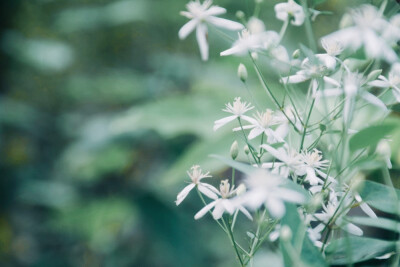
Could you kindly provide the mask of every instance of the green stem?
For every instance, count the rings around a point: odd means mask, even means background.
[[[306,18],[304,24],[305,24],[306,32],[307,37],[309,42],[309,45],[312,51],[316,53],[317,49],[315,38],[314,36],[310,18],[310,14],[308,9],[307,2],[306,0],[301,0],[301,4],[303,8],[304,13]]]
[[[300,153],[303,148],[306,132],[308,125],[309,120],[315,103],[315,98],[313,98],[310,109],[309,110],[308,115],[306,119],[305,124],[303,126],[304,130],[302,136],[300,147]]]
[[[243,267],[245,266],[242,259],[235,241],[233,233],[231,229],[231,226],[228,220],[227,230],[228,228],[228,233],[230,238],[236,254],[241,265]]]

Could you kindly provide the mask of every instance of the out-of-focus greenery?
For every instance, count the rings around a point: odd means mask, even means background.
[[[193,215],[202,205],[192,194],[178,209],[173,201],[187,179],[185,171],[193,164],[201,164],[204,169],[216,172],[217,180],[223,177],[223,164],[208,157],[209,153],[228,156],[230,145],[238,136],[223,130],[216,133],[212,131],[213,121],[221,117],[223,104],[240,95],[252,99],[235,75],[240,58],[217,58],[220,52],[231,44],[210,30],[211,58],[207,64],[201,62],[194,35],[182,42],[178,40],[177,31],[187,20],[179,14],[187,2],[183,0],[11,0],[1,2],[2,31],[0,38],[1,60],[3,66],[0,111],[1,190],[0,229],[0,266],[207,266],[232,266],[235,259],[227,238],[213,222],[211,218],[203,218],[201,223],[194,221]],[[253,2],[221,0],[215,2],[231,11],[225,17],[233,19],[236,10],[252,10]],[[322,16],[317,19],[317,34],[321,36],[333,30],[339,22],[338,16]],[[279,30],[281,23],[275,19],[272,6],[278,1],[265,1],[262,16],[269,29]],[[254,77],[249,84],[258,101],[268,107],[269,100]],[[329,1],[320,6],[324,10],[344,10],[347,1]],[[301,39],[304,28],[290,29],[288,35],[294,34],[292,47]],[[261,254],[261,258],[272,259],[275,255]]]

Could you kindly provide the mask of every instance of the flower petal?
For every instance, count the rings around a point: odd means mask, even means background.
[[[208,188],[206,187],[204,183],[200,183],[198,186],[199,191],[208,197],[215,200],[215,199],[219,199],[218,198],[217,194]]]
[[[197,213],[195,214],[194,219],[198,220],[198,219],[202,218],[205,214],[217,204],[217,200],[215,200],[208,204],[204,207]]]
[[[229,116],[221,119],[214,122],[214,125],[213,130],[215,131],[226,124],[234,120],[239,116],[235,115],[231,115],[233,116]]]
[[[198,21],[197,19],[193,19],[191,20],[182,26],[178,33],[179,37],[181,40],[186,38],[195,28],[198,23]]]
[[[197,25],[196,34],[197,40],[199,47],[201,55],[202,60],[204,61],[208,60],[209,46],[208,47],[207,34],[207,28],[205,24],[201,23]]]
[[[244,26],[240,23],[225,19],[211,16],[207,18],[207,20],[208,22],[218,27],[234,31],[236,30],[240,30],[244,28]]]
[[[378,107],[385,111],[387,110],[387,108],[386,106],[379,98],[372,94],[367,92],[365,92],[362,94],[362,98],[365,100]]]
[[[176,205],[178,206],[187,196],[190,191],[194,188],[195,184],[193,183],[190,184],[183,189],[177,196]]]

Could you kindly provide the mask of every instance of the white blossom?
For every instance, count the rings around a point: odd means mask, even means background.
[[[207,61],[209,52],[208,54],[209,49],[207,37],[208,31],[207,24],[215,25],[214,26],[234,31],[243,29],[245,27],[240,23],[217,17],[216,16],[226,13],[226,9],[218,6],[212,6],[212,0],[206,0],[202,3],[198,0],[189,2],[186,6],[188,11],[182,11],[180,14],[190,19],[179,31],[179,35],[180,39],[185,39],[192,31],[196,29],[196,36],[200,51],[202,59]]]
[[[389,44],[400,39],[400,33],[398,31],[388,33],[387,29],[392,28],[391,25],[396,28],[385,19],[376,7],[366,4],[358,8],[351,11],[351,17],[354,25],[337,31],[328,35],[324,38],[332,40],[339,40],[345,48],[349,48],[354,51],[363,46],[366,54],[370,58],[379,59],[383,59],[390,63],[392,63],[396,61],[398,57]],[[386,40],[389,35],[391,40]],[[387,33],[384,33],[385,29]]]
[[[236,210],[240,210],[245,216],[252,220],[251,214],[241,205],[237,205],[231,197],[235,196],[237,189],[233,189],[233,185],[232,188],[227,180],[223,180],[220,185],[220,189],[219,193],[221,197],[216,199],[208,204],[199,211],[194,217],[196,220],[201,218],[209,211],[214,208],[212,215],[215,220],[219,220],[226,211],[230,214],[233,214]]]
[[[294,26],[299,26],[303,24],[305,19],[305,14],[303,8],[293,0],[288,0],[288,2],[286,3],[280,3],[275,5],[275,7],[274,7],[277,19],[284,21],[291,20],[291,24],[296,25]]]
[[[187,196],[192,189],[197,186],[197,187],[201,193],[202,193],[208,197],[214,199],[218,198],[217,193],[218,195],[218,190],[214,187],[213,186],[206,183],[201,182],[202,179],[212,177],[210,176],[208,171],[207,173],[202,173],[202,171],[198,165],[195,165],[191,167],[191,171],[188,171],[187,173],[191,179],[191,183],[184,188],[177,196],[176,205],[179,205]]]
[[[242,119],[251,123],[254,123],[255,121],[254,119],[243,114],[254,108],[251,104],[246,102],[242,102],[240,97],[236,97],[232,105],[231,103],[226,104],[226,108],[222,110],[224,111],[233,114],[233,115],[223,118],[214,122],[214,131],[218,129],[228,123],[238,118]]]
[[[368,85],[377,87],[386,88],[391,88],[394,95],[398,103],[399,101],[400,103],[400,63],[396,62],[392,66],[387,78],[382,75],[379,76],[377,80],[369,82]]]
[[[326,179],[327,175],[320,170],[323,169],[327,168],[329,161],[327,160],[322,160],[322,156],[321,151],[320,151],[316,149],[311,150],[313,151],[306,152],[308,151],[303,151],[301,155],[304,165],[304,170],[306,174],[305,181],[307,181],[312,185],[317,185],[318,183],[322,184],[324,182],[319,178],[316,176],[319,175]]]

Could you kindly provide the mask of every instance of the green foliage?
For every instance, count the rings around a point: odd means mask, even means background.
[[[359,193],[364,201],[373,207],[385,212],[399,214],[399,210],[400,204],[399,200],[400,198],[400,190],[388,187],[388,186],[374,182],[370,181],[365,181],[363,186]],[[396,196],[392,193],[394,192],[398,195]]]
[[[349,144],[351,151],[355,151],[359,149],[366,148],[373,146],[375,146],[378,142],[397,128],[398,128],[398,124],[390,123],[385,123],[387,124],[377,125],[371,126],[363,129],[352,136]]]

